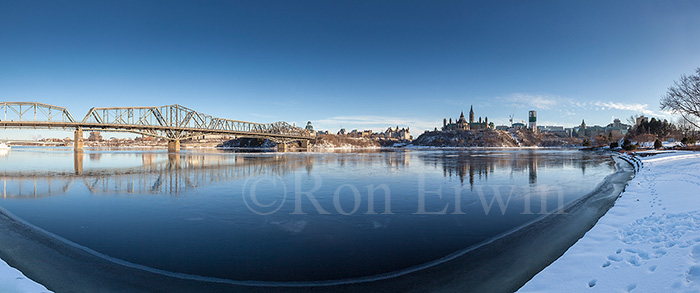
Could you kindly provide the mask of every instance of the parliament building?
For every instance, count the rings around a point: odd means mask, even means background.
[[[443,124],[442,131],[454,131],[475,130],[494,129],[494,124],[488,122],[488,116],[482,121],[482,117],[479,117],[478,121],[475,121],[473,107],[471,105],[469,115],[469,121],[466,120],[463,111],[460,115],[459,119],[457,119],[453,122],[452,118],[449,119],[449,124],[447,118],[443,118]]]

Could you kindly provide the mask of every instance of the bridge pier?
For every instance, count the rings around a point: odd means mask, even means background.
[[[77,152],[82,152],[83,150],[84,143],[83,138],[83,132],[81,129],[77,129],[74,134],[74,151]]]
[[[288,144],[281,142],[277,144],[277,152],[287,152],[287,145]]]
[[[309,151],[310,147],[309,146],[309,140],[301,140],[300,142],[301,146],[301,149],[307,151]]]
[[[180,151],[180,141],[178,140],[172,140],[168,141],[168,152],[171,153],[176,153]]]

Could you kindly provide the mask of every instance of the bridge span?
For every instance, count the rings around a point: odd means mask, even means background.
[[[0,113],[2,119],[0,123],[1,128],[74,130],[74,151],[83,151],[83,131],[129,132],[168,140],[168,151],[173,152],[178,152],[180,148],[180,141],[186,139],[209,134],[220,134],[240,137],[263,138],[272,140],[278,143],[278,149],[284,151],[288,142],[295,141],[300,141],[303,147],[308,148],[308,142],[312,137],[309,131],[282,121],[271,123],[258,123],[220,118],[198,112],[189,108],[177,104],[173,105],[146,107],[92,107],[81,121],[77,121],[66,108],[37,102],[0,102]]]

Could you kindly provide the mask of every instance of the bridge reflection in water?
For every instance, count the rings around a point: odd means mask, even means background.
[[[379,163],[392,169],[431,168],[439,169],[445,178],[457,178],[463,185],[466,181],[472,186],[477,182],[485,182],[494,173],[506,174],[527,173],[527,184],[538,184],[538,170],[561,170],[567,168],[577,168],[585,175],[587,166],[610,162],[603,156],[592,156],[578,152],[573,155],[549,154],[543,151],[515,152],[454,151],[436,152],[417,152],[413,154],[421,160],[411,162],[412,151],[395,151],[389,152],[372,151],[361,153],[312,154],[296,155],[267,154],[261,155],[222,152],[191,154],[146,152],[130,154],[140,157],[140,166],[128,168],[94,169],[105,155],[108,161],[114,161],[113,152],[98,152],[73,153],[74,172],[21,171],[0,173],[2,188],[0,195],[5,198],[32,198],[65,194],[80,184],[93,194],[163,194],[174,195],[196,188],[224,181],[245,179],[255,176],[283,176],[302,168],[308,173],[313,173],[313,165],[335,165],[339,167],[370,167]],[[84,170],[86,157],[91,167]]]
[[[263,156],[192,154],[184,155],[169,153],[166,158],[163,154],[153,153],[141,153],[142,166],[135,168],[107,169],[92,169],[85,171],[83,167],[86,156],[91,161],[99,161],[102,153],[73,153],[75,174],[63,173],[49,173],[42,171],[5,172],[1,175],[2,185],[1,194],[3,198],[35,198],[67,194],[73,188],[82,185],[93,194],[102,194],[175,195],[195,188],[230,180],[243,179],[256,176],[284,175],[301,168],[312,169],[312,160],[301,156],[285,156],[281,155]]]

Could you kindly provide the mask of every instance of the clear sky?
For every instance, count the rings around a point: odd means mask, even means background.
[[[610,123],[613,117],[625,118],[640,113],[668,118],[672,117],[659,111],[659,99],[669,85],[682,74],[691,74],[700,62],[700,1],[386,1],[380,0],[320,1],[4,1],[0,2],[0,101],[36,101],[67,107],[75,117],[83,117],[90,107],[180,104],[219,117],[259,122],[289,121],[301,126],[311,119],[317,129],[336,131],[340,128],[383,130],[390,126],[411,127],[413,135],[442,125],[442,118],[455,118],[473,104],[477,116],[486,116],[498,125],[507,123],[509,113],[524,121],[528,110],[538,110],[539,124],[573,126],[585,119],[588,125]],[[0,137],[7,137],[10,132],[0,129]]]

